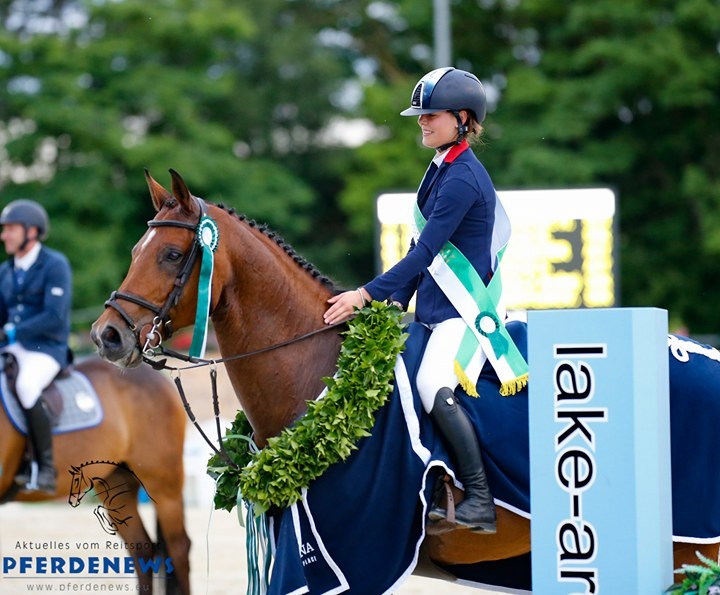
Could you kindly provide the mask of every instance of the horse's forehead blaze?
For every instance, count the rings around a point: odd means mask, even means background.
[[[175,243],[173,240],[176,239],[179,246],[182,238],[174,238],[172,235],[173,230],[165,228],[159,228],[151,227],[146,232],[138,241],[132,251],[132,256],[134,261],[148,255],[154,259],[161,247],[163,243],[157,243],[165,241]]]
[[[187,229],[176,229],[172,227],[149,227],[145,233],[137,242],[132,250],[132,257],[130,265],[120,289],[141,296],[147,300],[160,303],[164,302],[171,288],[168,287],[168,271],[160,267],[159,256],[165,247],[170,246],[182,251],[187,250],[186,244],[192,245],[192,236]],[[170,276],[175,279],[175,272]]]
[[[157,235],[157,230],[152,228],[142,237],[137,246],[137,256],[141,256],[154,237]]]

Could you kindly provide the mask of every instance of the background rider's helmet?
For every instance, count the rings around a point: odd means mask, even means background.
[[[472,111],[479,123],[484,121],[486,113],[486,97],[484,89],[478,78],[471,73],[450,67],[446,67],[431,71],[421,78],[413,90],[410,107],[400,113],[404,116],[416,116],[441,111],[457,111],[465,109]]]
[[[42,241],[47,237],[49,230],[49,221],[47,213],[43,207],[38,203],[34,201],[26,199],[19,199],[9,203],[5,206],[0,214],[0,224],[18,223],[23,225],[26,229],[33,226],[38,228],[38,238]]]

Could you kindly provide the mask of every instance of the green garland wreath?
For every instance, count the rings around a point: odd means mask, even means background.
[[[402,351],[407,337],[402,324],[402,311],[394,306],[374,301],[349,321],[338,359],[336,377],[322,378],[329,389],[321,400],[308,402],[308,412],[293,425],[269,440],[266,448],[253,454],[250,449],[251,427],[244,413],[239,411],[233,424],[226,432],[223,443],[230,457],[241,469],[235,469],[218,455],[211,456],[207,465],[207,473],[217,481],[214,508],[231,511],[238,503],[240,498],[252,503],[256,514],[261,514],[273,506],[286,507],[301,499],[301,490],[322,474],[331,465],[348,458],[361,438],[368,436],[375,422],[374,414],[388,399],[392,391],[394,369],[397,356]]]

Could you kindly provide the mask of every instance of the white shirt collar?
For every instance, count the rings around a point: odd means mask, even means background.
[[[42,246],[41,242],[37,242],[25,255],[19,257],[17,256],[14,257],[14,265],[16,269],[21,269],[26,271],[35,263],[37,259]]]
[[[439,168],[443,161],[443,160],[447,154],[451,147],[440,153],[436,153],[432,160]]]

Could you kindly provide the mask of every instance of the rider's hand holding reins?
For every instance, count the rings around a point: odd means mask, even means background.
[[[343,322],[349,319],[354,315],[356,308],[361,308],[373,298],[362,287],[355,290],[347,291],[332,297],[328,300],[330,306],[324,315],[324,320],[326,324],[334,324]]]

